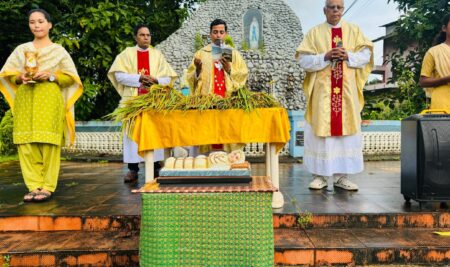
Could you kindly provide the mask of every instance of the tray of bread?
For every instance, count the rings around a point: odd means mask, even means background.
[[[250,164],[245,159],[245,154],[241,149],[228,153],[221,151],[211,153],[207,156],[203,155],[199,155],[195,157],[189,157],[179,158],[171,157],[166,159],[157,179],[157,182],[163,184],[169,184],[190,183],[194,184],[199,183],[247,183],[251,181],[251,173]]]

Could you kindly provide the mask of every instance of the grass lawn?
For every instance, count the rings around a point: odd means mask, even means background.
[[[9,161],[15,161],[19,160],[18,155],[16,154],[14,155],[10,155],[4,156],[6,155],[0,155],[0,163],[6,162]]]

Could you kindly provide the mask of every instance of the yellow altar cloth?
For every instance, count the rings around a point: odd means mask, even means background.
[[[257,142],[264,143],[275,143],[278,153],[290,139],[290,126],[287,113],[284,108],[260,108],[249,112],[240,109],[220,110],[207,110],[201,111],[197,110],[161,112],[150,111],[141,113],[136,119],[132,131],[132,139],[137,143],[139,154],[143,156],[147,150],[151,150],[181,146],[192,146],[212,144],[253,143]]]

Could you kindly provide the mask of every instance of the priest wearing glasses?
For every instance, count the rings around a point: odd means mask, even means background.
[[[309,188],[317,190],[327,187],[328,178],[333,178],[333,186],[352,191],[358,190],[358,185],[349,180],[348,175],[362,172],[364,167],[362,149],[363,143],[361,131],[361,117],[360,113],[364,105],[363,88],[373,67],[373,44],[364,36],[359,27],[343,20],[344,0],[327,0],[323,9],[326,18],[326,22],[313,27],[304,38],[297,50],[296,56],[299,60],[300,65],[306,72],[303,88],[307,102],[305,133],[305,147],[304,162],[306,169],[313,175],[313,181],[309,184]]]

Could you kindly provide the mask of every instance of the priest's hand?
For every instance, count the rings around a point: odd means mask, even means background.
[[[152,85],[153,83],[154,85],[154,78],[150,77],[152,76],[146,75],[141,75],[139,81],[142,84],[146,87],[148,87]]]
[[[196,75],[199,76],[201,72],[202,68],[202,63],[201,59],[197,58],[194,59],[194,64],[196,68]]]
[[[339,47],[337,48],[336,48],[338,52],[337,53],[338,60],[343,61],[348,61],[349,59],[348,54],[345,48],[343,47]]]
[[[152,76],[149,76],[151,84],[153,85],[154,84],[159,84],[158,79]]]
[[[231,66],[230,62],[228,62],[223,56],[220,60],[220,62],[221,62],[224,69],[229,75],[231,71]]]
[[[348,60],[348,54],[344,47],[336,47],[326,53],[324,58],[326,62],[327,61],[344,61]]]

